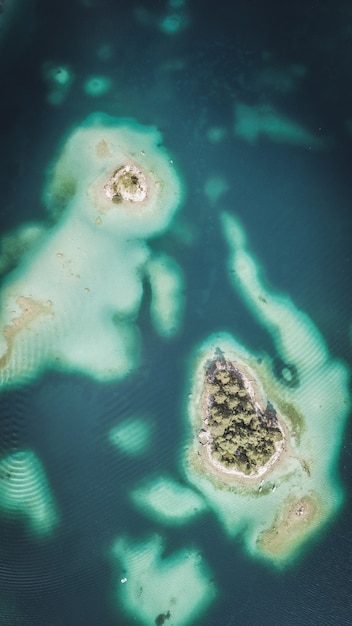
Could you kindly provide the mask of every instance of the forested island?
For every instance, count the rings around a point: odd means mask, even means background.
[[[236,470],[246,475],[258,474],[277,455],[283,441],[283,432],[280,426],[274,407],[268,401],[264,412],[255,400],[251,384],[242,371],[233,363],[226,360],[223,354],[218,352],[217,357],[207,363],[203,395],[203,404],[205,412],[203,420],[204,425],[199,434],[200,441],[203,445],[207,445],[213,460],[225,468]]]

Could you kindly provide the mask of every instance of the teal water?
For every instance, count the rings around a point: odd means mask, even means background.
[[[142,6],[105,0],[49,3],[34,0],[25,15],[19,7],[1,41],[0,151],[1,227],[3,234],[29,220],[48,220],[41,197],[47,167],[66,133],[93,111],[137,119],[140,123],[159,127],[184,179],[187,195],[179,216],[179,228],[150,243],[153,249],[166,251],[182,265],[186,279],[186,308],[180,335],[168,342],[159,339],[151,325],[148,310],[150,295],[146,289],[139,318],[143,349],[142,367],[121,383],[100,384],[82,376],[48,371],[30,385],[0,394],[0,454],[30,447],[40,456],[60,510],[61,524],[50,539],[35,543],[20,522],[0,517],[0,626],[129,626],[137,621],[127,618],[114,599],[116,572],[107,556],[115,536],[126,533],[137,540],[157,530],[165,536],[168,555],[185,546],[196,546],[210,569],[220,593],[209,609],[194,622],[195,626],[352,624],[349,596],[352,577],[352,512],[348,495],[342,510],[314,540],[305,545],[300,560],[287,570],[277,571],[246,556],[240,540],[229,540],[211,510],[185,526],[166,528],[136,511],[127,495],[145,476],[168,473],[184,485],[181,462],[187,431],[184,407],[190,354],[206,336],[218,329],[232,332],[254,350],[264,350],[275,359],[275,348],[231,288],[226,275],[227,252],[220,232],[219,213],[224,210],[239,216],[270,283],[309,315],[323,335],[331,352],[351,365],[351,186],[349,168],[352,140],[349,130],[351,95],[349,67],[352,12],[347,2],[298,2],[288,7],[276,2],[205,3],[189,0],[172,23],[178,32],[164,32],[159,24],[171,12],[166,2],[151,1]],[[297,120],[328,143],[321,151],[262,138],[254,146],[233,134],[235,103],[269,103],[286,116]],[[107,443],[107,433],[117,423],[139,411],[151,415],[155,426],[150,450],[139,460],[120,455]],[[69,65],[75,79],[59,105],[48,102],[49,87],[42,74],[46,62]],[[347,425],[337,471],[347,494],[351,492],[351,427]],[[114,85],[108,93],[94,98],[84,93],[83,84],[92,75],[108,75]],[[214,205],[203,191],[206,179],[220,175],[229,187]],[[225,128],[226,136],[215,144],[206,135],[211,127]],[[292,63],[306,67],[306,74],[288,84]],[[264,78],[274,68],[276,80]]]

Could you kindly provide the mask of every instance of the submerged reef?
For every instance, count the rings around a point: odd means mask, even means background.
[[[283,441],[283,434],[278,421],[275,410],[269,402],[263,412],[254,399],[248,384],[240,370],[231,363],[222,358],[211,361],[206,371],[204,390],[206,410],[204,427],[199,435],[208,439],[212,458],[227,468],[234,468],[246,475],[251,475],[256,473],[271,460],[276,456],[279,448],[277,443]]]
[[[245,232],[236,219],[226,213],[222,215],[223,232],[229,247],[229,275],[236,293],[242,298],[251,313],[269,334],[274,345],[275,357],[271,359],[267,354],[250,350],[228,333],[214,333],[200,345],[190,361],[191,383],[187,390],[188,398],[187,410],[190,438],[182,461],[187,478],[203,495],[209,506],[213,508],[224,528],[232,536],[241,535],[245,547],[252,556],[270,561],[277,566],[285,566],[298,557],[308,539],[313,539],[337,513],[344,499],[344,493],[337,475],[337,460],[346,418],[349,412],[349,371],[346,365],[330,354],[323,338],[308,316],[296,308],[289,297],[275,292],[263,280],[259,263],[248,249]]]

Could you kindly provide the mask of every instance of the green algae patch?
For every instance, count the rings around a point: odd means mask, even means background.
[[[30,534],[38,537],[50,535],[58,524],[59,518],[54,500],[43,466],[34,452],[28,450],[12,453],[0,459],[0,514],[11,520],[16,519],[23,520]]]
[[[349,371],[345,364],[331,355],[322,336],[310,318],[296,307],[288,296],[277,293],[265,283],[259,263],[249,251],[244,230],[234,217],[223,213],[222,222],[224,235],[229,247],[229,273],[234,289],[247,305],[249,311],[268,332],[275,346],[280,365],[276,364],[264,353],[251,351],[228,333],[215,333],[199,346],[190,362],[191,382],[188,390],[188,422],[190,426],[190,437],[183,464],[189,481],[196,486],[216,513],[225,530],[232,536],[241,535],[247,550],[253,557],[268,560],[278,567],[286,566],[299,556],[307,544],[334,518],[344,499],[343,489],[337,475],[337,463],[345,421],[350,409],[349,384]],[[259,438],[263,418],[266,453],[251,444],[252,433],[248,430],[254,418],[259,428],[255,436]],[[243,401],[238,401],[242,381]],[[248,402],[246,416],[243,412],[243,402]],[[238,387],[229,393],[228,385]]]
[[[131,498],[136,508],[149,517],[167,525],[180,525],[190,521],[204,511],[207,507],[205,500],[199,494],[187,487],[166,476],[161,476],[154,479],[148,479],[140,486],[135,489],[131,492]]]
[[[148,626],[152,626],[164,624],[168,626],[186,626],[193,623],[204,614],[216,595],[216,589],[210,579],[210,573],[207,566],[199,553],[193,549],[184,549],[165,557],[163,553],[164,549],[163,539],[157,534],[140,543],[136,542],[124,537],[117,539],[112,548],[112,558],[114,563],[118,560],[117,577],[117,588],[116,599],[127,615],[139,623]]]
[[[150,447],[152,425],[150,420],[146,417],[133,417],[125,420],[110,430],[109,440],[119,451],[132,456],[137,456],[144,453]]]
[[[49,171],[43,199],[55,223],[31,248],[13,273],[9,274],[0,294],[1,305],[0,326],[0,380],[3,385],[18,384],[31,379],[48,367],[80,372],[101,381],[122,379],[139,365],[140,337],[136,321],[143,295],[143,281],[153,254],[147,243],[148,238],[164,232],[170,225],[183,197],[182,186],[174,165],[162,144],[162,137],[154,127],[145,127],[132,120],[121,120],[101,114],[93,114],[69,134]],[[152,282],[160,300],[158,277]],[[176,297],[173,302],[180,307]]]

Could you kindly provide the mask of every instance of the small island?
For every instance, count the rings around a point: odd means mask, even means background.
[[[199,440],[201,444],[206,446],[209,456],[213,463],[221,469],[237,472],[245,476],[259,475],[279,457],[284,438],[283,431],[274,408],[269,401],[263,411],[255,397],[254,388],[252,383],[235,363],[227,360],[221,350],[217,349],[214,359],[208,362],[206,368],[203,396],[203,427],[199,432]]]
[[[134,165],[130,164],[118,168],[104,185],[105,195],[115,203],[118,204],[124,201],[135,202],[141,202],[146,198],[148,187],[146,177],[143,171]]]

